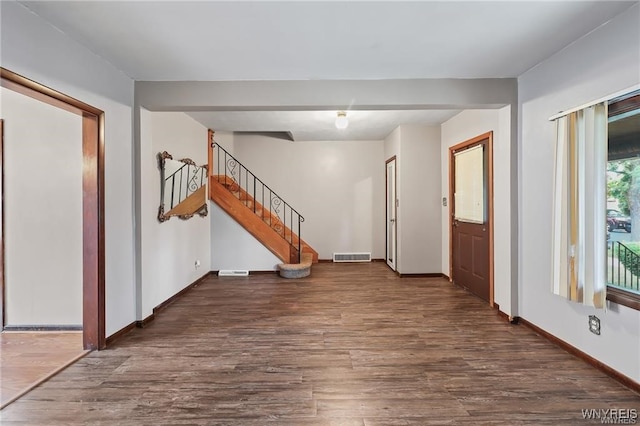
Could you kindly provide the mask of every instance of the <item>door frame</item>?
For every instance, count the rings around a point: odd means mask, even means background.
[[[5,269],[5,252],[4,233],[5,225],[4,202],[5,187],[4,166],[4,119],[0,118],[0,307],[1,311],[0,320],[0,330],[4,330],[5,320]]]
[[[449,280],[453,282],[453,229],[455,205],[454,186],[455,172],[455,164],[454,153],[484,140],[487,140],[487,160],[488,174],[487,189],[488,217],[487,219],[489,230],[489,303],[492,308],[494,305],[494,193],[493,170],[493,130],[485,133],[455,145],[449,147]]]
[[[385,262],[392,270],[397,271],[398,267],[397,226],[397,157],[394,155],[385,161]],[[394,200],[393,207],[395,219],[394,246],[394,251],[393,256],[394,260],[393,265],[393,269],[388,263],[389,255],[388,251],[389,247],[389,241],[388,228],[389,224],[388,209],[389,187],[388,186],[388,167],[390,162],[394,162],[393,168]]]
[[[0,86],[73,113],[82,117],[82,152],[83,156],[82,175],[82,183],[83,193],[82,197],[83,273],[82,295],[83,305],[83,348],[89,350],[102,349],[106,348],[105,305],[105,228],[104,135],[104,112],[92,106],[6,69],[0,67]],[[4,218],[4,155],[0,154],[0,174],[2,178],[2,199],[0,209],[2,225],[0,232],[0,292],[2,296],[2,329],[5,325],[5,273]],[[0,143],[0,152],[3,147]]]

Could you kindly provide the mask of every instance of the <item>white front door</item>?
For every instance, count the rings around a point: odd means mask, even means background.
[[[396,192],[396,158],[393,157],[386,162],[386,261],[388,265],[392,270],[396,270],[397,253],[396,224],[396,209],[397,205]]]

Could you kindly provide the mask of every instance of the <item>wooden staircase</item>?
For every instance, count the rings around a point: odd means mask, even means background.
[[[209,198],[218,205],[283,262],[288,263],[298,263],[299,259],[298,246],[300,246],[301,252],[310,254],[315,264],[318,260],[318,253],[287,226],[283,224],[279,217],[261,204],[236,183],[234,179],[225,175],[211,175],[209,179]]]
[[[208,130],[208,162],[209,198],[233,218],[285,264],[291,264],[308,263],[310,259],[312,263],[318,263],[318,253],[293,231],[300,233],[303,217],[221,146],[214,141],[214,130]],[[268,203],[269,207],[265,206],[261,203]]]

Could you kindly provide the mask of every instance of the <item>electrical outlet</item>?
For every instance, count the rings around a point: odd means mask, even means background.
[[[196,260],[194,266],[195,264],[195,269],[197,270],[200,266],[201,265],[200,260]]]
[[[597,335],[600,335],[600,319],[598,318],[594,315],[590,315],[589,318],[589,331]]]

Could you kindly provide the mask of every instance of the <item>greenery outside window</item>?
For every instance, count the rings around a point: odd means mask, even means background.
[[[636,91],[609,101],[608,108],[607,214],[607,300],[640,310],[640,91]]]

